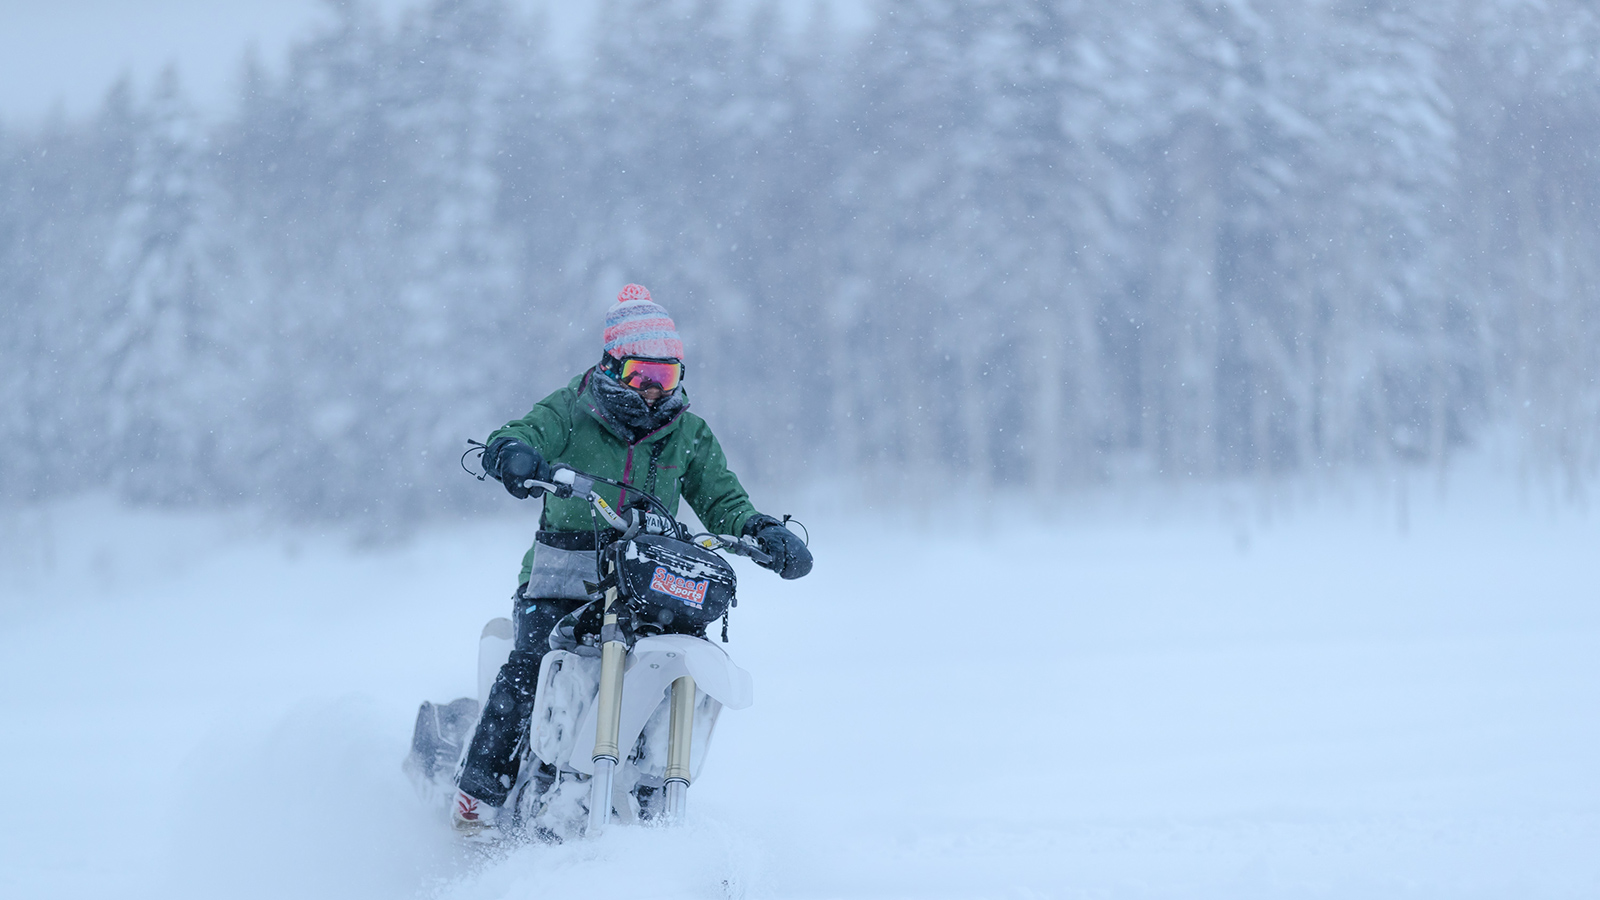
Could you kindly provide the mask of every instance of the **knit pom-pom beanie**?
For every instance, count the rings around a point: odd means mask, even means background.
[[[608,310],[604,332],[604,352],[618,359],[631,356],[660,358],[683,359],[683,347],[673,321],[664,309],[653,301],[648,290],[639,284],[628,284],[619,293],[616,304]]]

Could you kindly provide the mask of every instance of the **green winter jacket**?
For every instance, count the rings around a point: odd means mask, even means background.
[[[687,409],[666,425],[633,444],[603,421],[596,409],[597,400],[588,384],[591,369],[538,403],[528,414],[490,433],[487,444],[503,436],[515,437],[536,449],[548,461],[566,464],[580,471],[638,487],[659,497],[674,514],[684,498],[709,530],[718,534],[740,534],[745,522],[757,513],[736,475],[729,469],[723,451],[704,420]],[[541,530],[560,532],[590,532],[593,527],[589,502],[578,498],[561,499],[545,495]],[[597,484],[597,491],[619,511],[626,499],[617,488]],[[527,582],[538,547],[537,541],[524,556],[519,583]]]

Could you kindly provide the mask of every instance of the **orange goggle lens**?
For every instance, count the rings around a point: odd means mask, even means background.
[[[618,379],[622,383],[638,390],[643,390],[651,386],[658,386],[665,392],[673,391],[681,381],[682,369],[681,363],[670,361],[663,361],[633,358],[627,358],[622,361]]]

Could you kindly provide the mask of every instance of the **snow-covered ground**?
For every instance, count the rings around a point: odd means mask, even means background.
[[[1049,523],[1016,522],[996,507],[987,528],[942,529],[949,516],[810,515],[818,564],[812,577],[790,584],[746,565],[730,650],[755,677],[757,705],[724,716],[702,779],[690,793],[694,824],[678,831],[613,829],[603,840],[485,857],[459,848],[399,771],[417,703],[473,693],[476,638],[483,620],[503,613],[532,515],[431,528],[400,544],[363,547],[344,534],[255,527],[247,516],[133,513],[93,499],[0,515],[0,897],[73,898],[724,897],[1386,897],[1600,897],[1600,517],[1522,500],[1510,489],[1454,486],[1446,498],[1415,489],[1401,528],[1395,501],[1335,499],[1269,510],[1242,500],[1225,513],[1214,494],[1172,503],[1077,505]]]

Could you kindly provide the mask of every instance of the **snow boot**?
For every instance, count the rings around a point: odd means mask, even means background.
[[[455,831],[463,837],[475,837],[483,834],[493,828],[499,813],[499,809],[462,791],[458,790],[451,805],[451,824]]]

